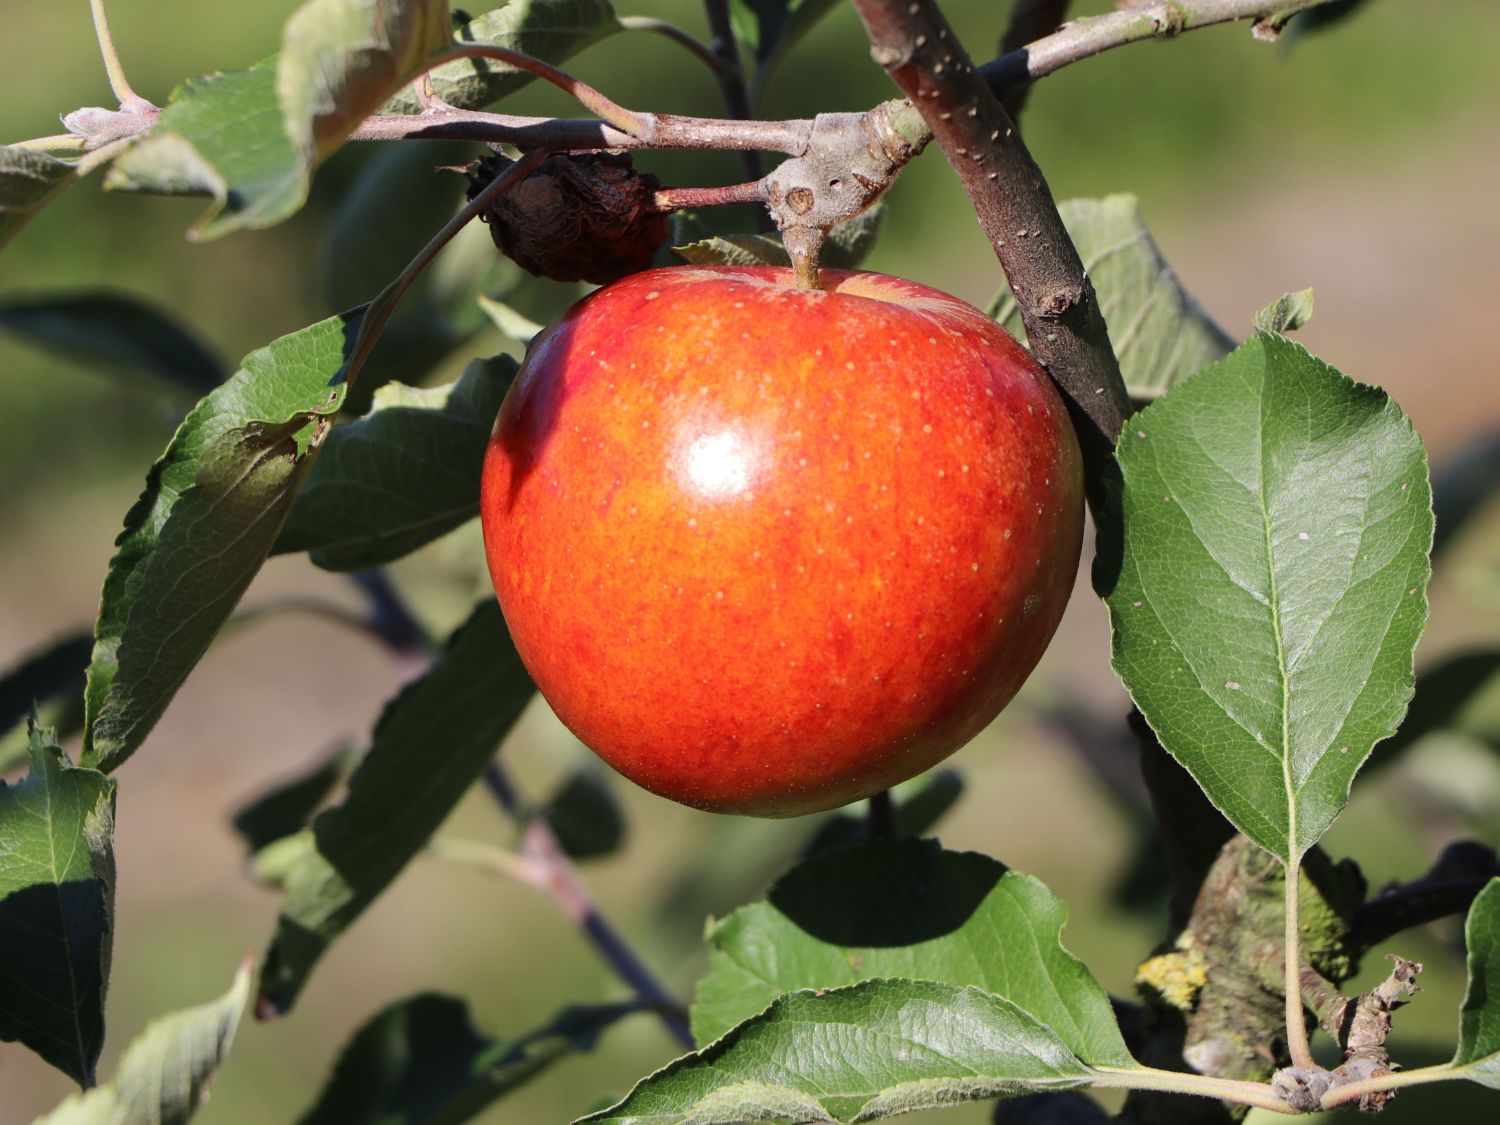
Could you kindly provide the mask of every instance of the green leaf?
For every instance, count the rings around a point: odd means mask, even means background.
[[[623,813],[615,797],[609,776],[594,763],[588,763],[572,773],[541,810],[566,854],[575,859],[592,859],[612,854],[620,848],[626,835],[626,825]]]
[[[1468,987],[1460,1012],[1459,1042],[1451,1065],[1461,1070],[1459,1075],[1495,1089],[1500,1089],[1500,921],[1500,879],[1492,879],[1471,904],[1465,927],[1468,968]]]
[[[1123,500],[1104,535],[1094,583],[1110,605],[1114,667],[1158,737],[1238,829],[1286,863],[1301,856],[1334,821],[1371,746],[1395,731],[1412,693],[1412,650],[1426,622],[1432,520],[1425,454],[1407,419],[1383,391],[1349,380],[1286,337],[1260,333],[1231,355],[1127,421],[1116,453],[1123,473]]]
[[[139,299],[106,291],[92,291],[0,300],[0,329],[89,365],[148,375],[174,388],[200,395],[220,386],[227,374],[220,359],[187,328],[165,312]]]
[[[286,130],[276,91],[277,58],[273,56],[246,70],[217,73],[188,81],[173,94],[152,132],[115,159],[105,179],[106,189],[174,195],[208,195],[213,201],[189,233],[194,237],[209,240],[235,231],[273,226],[297,211],[306,200],[310,172]]]
[[[767,1007],[778,995],[804,989],[831,989],[872,978],[903,977],[976,987],[1011,1004],[1051,1032],[1074,1055],[1092,1064],[1133,1067],[1106,995],[1082,963],[1060,944],[1067,907],[1039,882],[980,854],[944,851],[936,841],[880,840],[821,854],[792,869],[773,886],[765,901],[742,907],[709,928],[710,965],[699,986],[691,1018],[696,1040],[706,1044]]]
[[[0,145],[0,249],[8,244],[32,218],[54,198],[78,178],[73,165],[44,154],[9,145]]]
[[[756,61],[756,73],[753,84],[757,93],[764,87],[770,76],[784,57],[811,29],[818,21],[835,7],[839,0],[731,0],[730,7],[733,26],[738,37]]]
[[[110,1083],[70,1097],[34,1125],[186,1125],[207,1098],[209,1086],[230,1049],[249,994],[254,963],[247,959],[239,970],[229,991],[215,1001],[171,1014],[151,1023],[127,1048]]]
[[[477,298],[477,303],[495,327],[504,335],[524,345],[529,345],[533,339],[543,331],[545,326],[532,321],[507,304],[480,293]]]
[[[790,260],[780,240],[767,235],[747,234],[743,235],[716,236],[683,245],[673,246],[671,251],[691,265],[766,266],[788,267]]]
[[[110,772],[137,749],[227,617],[271,548],[328,424],[322,419],[337,410],[344,396],[343,368],[363,314],[358,311],[333,317],[283,337],[245,357],[240,370],[191,410],[148,475],[145,492],[127,514],[104,585],[86,694],[85,762]]]
[[[342,743],[307,769],[266,791],[237,811],[232,820],[235,831],[242,839],[252,857],[271,843],[298,833],[308,825],[314,814],[352,770],[357,760],[357,753],[352,745]]]
[[[457,37],[461,43],[487,44],[514,50],[557,65],[585,48],[622,29],[610,0],[512,0],[477,17],[459,29]],[[535,79],[530,74],[494,60],[464,60],[439,67],[430,72],[434,92],[446,102],[461,109],[479,109],[517,91]],[[397,93],[385,107],[385,112],[414,113],[422,108],[414,94],[406,90]]]
[[[336,150],[359,124],[419,73],[426,58],[452,43],[452,23],[447,0],[308,0],[291,15],[284,26],[277,72],[276,87],[287,131],[311,168]]]
[[[962,795],[964,788],[963,776],[953,769],[934,769],[892,789],[895,818],[895,835],[899,837],[917,837],[925,835],[951,808]],[[856,805],[857,812],[842,811],[831,815],[821,824],[804,849],[804,858],[842,846],[863,842],[868,837],[868,819]]]
[[[371,747],[351,779],[346,800],[318,815],[311,829],[315,847],[307,849],[287,879],[287,895],[267,957],[261,981],[262,1003],[280,1012],[288,1011],[320,956],[422,848],[476,778],[532,695],[532,685],[509,639],[497,603],[487,598],[451,638],[433,669],[390,701],[375,728]]]
[[[671,251],[690,264],[748,266],[764,265],[790,267],[790,259],[780,238],[763,234],[711,235],[683,245],[674,245]],[[884,202],[876,204],[858,216],[831,228],[820,258],[822,267],[837,269],[856,269],[874,247],[883,224]]]
[[[619,1019],[640,1009],[636,1003],[567,1009],[547,1026],[513,1043],[496,1041],[473,1028],[467,1006],[458,999],[428,992],[392,1004],[367,1022],[347,1045],[316,1104],[299,1119],[299,1125],[457,1125],[479,1114],[484,1108],[572,1053],[592,1050],[600,1034]]]
[[[30,772],[26,779],[9,785],[0,781],[0,1040],[21,1042],[81,1084],[91,1086],[104,1037],[104,999],[109,977],[115,879],[112,842],[116,784],[94,770],[72,767],[48,731],[32,727],[29,739]]]
[[[1299,291],[1286,293],[1276,301],[1257,312],[1253,319],[1256,330],[1271,333],[1284,334],[1302,327],[1311,319],[1314,307],[1314,291],[1310,287]]]
[[[1128,391],[1135,400],[1150,400],[1230,352],[1235,343],[1188,294],[1164,258],[1140,216],[1139,201],[1134,195],[1119,194],[1097,199],[1066,200],[1058,208],[1095,288]],[[1019,339],[1025,340],[1024,327],[1013,295],[1007,287],[993,302],[989,313]]]
[[[494,420],[518,365],[511,357],[501,356],[472,363],[456,383],[424,390],[391,383],[377,390],[372,411],[358,420],[335,427],[275,547],[275,553],[308,550],[315,565],[334,570],[359,570],[392,561],[443,535],[477,515],[482,463]]]
[[[1049,1029],[1010,1002],[972,987],[927,981],[877,980],[838,990],[792,993],[706,1048],[674,1062],[639,1083],[616,1107],[585,1118],[584,1122],[617,1125],[711,1125],[740,1121],[862,1122],[913,1111],[1026,1092],[1071,1088],[1088,1082],[1093,1074]]]

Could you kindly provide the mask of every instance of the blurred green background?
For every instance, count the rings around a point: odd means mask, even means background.
[[[1352,377],[1385,386],[1408,409],[1439,467],[1500,422],[1491,322],[1500,191],[1500,5],[1484,0],[1427,5],[1374,0],[1360,16],[1327,33],[1276,45],[1253,43],[1243,25],[1133,47],[1077,65],[1039,85],[1023,124],[1058,198],[1130,189],[1185,284],[1235,336],[1255,310],[1285,290],[1315,286],[1318,312],[1301,339]],[[340,739],[366,731],[381,702],[411,671],[351,633],[287,615],[225,637],[192,676],[146,748],[119,776],[117,931],[104,1074],[147,1018],[221,993],[242,954],[263,949],[278,903],[247,880],[227,819],[236,805]],[[549,902],[525,889],[426,861],[415,863],[320,967],[297,1010],[273,1025],[247,1023],[200,1119],[207,1125],[290,1122],[312,1101],[330,1061],[350,1032],[389,1000],[430,988],[466,996],[487,1032],[520,1035],[560,1007],[621,992]],[[1119,891],[1137,845],[1130,808],[1045,717],[1051,708],[1117,721],[1126,703],[1108,668],[1105,611],[1081,583],[1058,640],[1018,703],[955,760],[970,788],[938,833],[950,847],[979,849],[1046,880],[1073,908],[1067,940],[1112,991],[1129,995],[1134,968],[1161,935],[1156,903],[1132,908]],[[62,631],[90,623],[115,532],[182,408],[142,384],[63,362],[0,334],[0,668]],[[345,187],[374,150],[349,149],[322,171],[308,208],[281,228],[196,246],[183,239],[199,203],[103,194],[98,177],[64,195],[0,256],[0,296],[108,286],[173,308],[230,359],[325,314],[319,269],[322,235]],[[680,995],[699,972],[702,920],[759,894],[812,826],[707,817],[621,786],[634,829],[623,853],[585,868],[607,912]],[[1500,761],[1452,738],[1429,740],[1404,765],[1360,786],[1328,846],[1359,859],[1374,884],[1418,875],[1446,841],[1465,834],[1500,844]],[[159,103],[183,77],[252,63],[275,50],[280,23],[295,4],[219,5],[118,0],[110,7],[118,46],[136,89]],[[110,99],[82,1],[64,5],[7,3],[0,43],[0,140],[56,133],[58,114]],[[1000,283],[996,263],[936,150],[909,168],[890,196],[886,233],[869,266],[919,279],[983,304]],[[486,1122],[561,1123],[667,1060],[673,1046],[648,1016],[612,1030],[596,1053],[563,1064],[480,1119]],[[849,9],[840,7],[789,60],[767,90],[765,117],[864,108],[891,94]],[[1500,638],[1500,513],[1492,507],[1446,553],[1433,587],[1433,622],[1420,661]],[[587,51],[569,67],[630,106],[717,116],[717,89],[679,47],[650,35],[619,35]],[[1398,949],[1427,963],[1422,996],[1399,1018],[1394,1055],[1410,1064],[1448,1057],[1463,977],[1452,924],[1399,938]],[[453,623],[484,587],[477,539],[469,528],[396,567],[397,581],[441,628]],[[522,783],[542,795],[584,752],[537,706],[505,748]],[[25,1121],[63,1097],[69,1084],[16,1045],[0,1044],[0,1122]],[[297,592],[350,602],[344,582],[292,557],[271,562],[245,599],[248,606]],[[1491,1118],[1496,1096],[1427,1087],[1402,1096],[1387,1121]],[[949,0],[945,7],[976,57],[992,56],[1008,5],[990,0]],[[742,178],[732,157],[675,153],[644,160],[668,182],[706,184]],[[692,0],[618,0],[621,13],[664,16],[702,33],[701,6]],[[445,832],[492,839],[503,829],[484,799],[470,798]],[[506,104],[516,112],[576,113],[555,91],[529,90]],[[988,1107],[965,1107],[919,1120],[980,1123]],[[1115,748],[1106,763],[1129,778],[1129,749]],[[463,354],[496,350],[491,334]]]

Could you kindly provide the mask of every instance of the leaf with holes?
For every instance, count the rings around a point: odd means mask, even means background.
[[[1351,782],[1375,743],[1395,731],[1413,691],[1412,652],[1426,622],[1433,522],[1425,453],[1407,418],[1381,390],[1354,383],[1284,336],[1259,333],[1240,349],[1127,421],[1117,450],[1124,490],[1103,531],[1094,584],[1108,602],[1113,629],[1113,664],[1154,732],[1236,827],[1285,862],[1295,861],[1322,835],[1346,803]]]
[[[329,423],[344,397],[343,370],[363,315],[358,311],[319,322],[283,337],[245,357],[239,372],[196,404],[148,475],[145,491],[126,516],[104,584],[86,690],[85,764],[112,771],[138,748],[228,616],[269,552]]]
[[[1121,194],[1099,199],[1065,200],[1058,208],[1096,291],[1129,394],[1136,400],[1150,400],[1230,352],[1235,343],[1187,293],[1165,259],[1140,216],[1138,198]],[[1019,339],[1025,340],[1024,327],[1013,294],[1005,288],[991,305],[990,313]]]

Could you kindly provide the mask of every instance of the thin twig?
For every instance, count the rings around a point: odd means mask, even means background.
[[[1452,1080],[1464,1077],[1459,1069],[1447,1064],[1391,1073],[1331,1088],[1321,1099],[1321,1109],[1328,1110],[1365,1098],[1370,1094],[1440,1081]]]
[[[367,359],[397,304],[410,286],[437,254],[462,228],[492,205],[502,194],[528,175],[548,154],[538,148],[526,154],[503,171],[437,232],[396,278],[381,291],[367,307],[343,375],[346,383],[352,384]]]
[[[1000,42],[1000,54],[1004,56],[1020,50],[1028,44],[1043,37],[1057,28],[1064,22],[1072,0],[1016,0],[1010,12],[1006,28]],[[1003,106],[1012,119],[1017,121],[1031,89],[1031,81],[1016,85],[1001,97]]]
[[[696,1045],[684,1015],[683,1007],[660,982],[604,917],[544,817],[528,815],[518,794],[499,762],[491,762],[483,777],[489,791],[506,814],[522,823],[521,852],[528,865],[527,881],[543,890],[589,940],[604,960],[640,999],[655,1010],[665,1027],[688,1050]]]
[[[111,35],[104,6],[104,0],[90,0],[91,11],[98,44],[110,86],[122,109],[133,110],[156,107],[135,92],[128,81]]]
[[[1415,881],[1389,887],[1363,904],[1355,915],[1350,932],[1350,943],[1359,952],[1363,952],[1396,934],[1442,918],[1465,913],[1475,896],[1495,877],[1500,875],[1500,860],[1493,848],[1471,841],[1459,841],[1448,846],[1427,874]]]
[[[1010,52],[980,68],[981,77],[1001,96],[1032,80],[1050,75],[1066,66],[1114,48],[1149,39],[1165,38],[1187,31],[1223,23],[1252,20],[1260,27],[1268,19],[1290,16],[1334,0],[1175,0],[1135,5],[1128,8],[1072,21],[1057,31]]]
[[[1108,1067],[1095,1067],[1091,1086],[1098,1089],[1146,1090],[1214,1098],[1289,1115],[1293,1112],[1268,1084],[1220,1078],[1195,1073],[1161,1070],[1150,1067],[1119,1069]]]
[[[741,56],[732,28],[727,0],[705,0],[705,9],[714,53],[720,61],[719,84],[728,117],[739,120],[749,120],[753,115],[753,106],[746,86]],[[759,155],[752,150],[742,150],[742,164],[748,178],[759,179],[764,171]]]
[[[669,187],[660,189],[653,194],[653,208],[661,213],[693,208],[757,203],[765,201],[766,189],[761,179],[746,183],[716,187],[697,188],[693,187]]]
[[[425,64],[427,71],[452,62],[475,58],[499,61],[543,79],[569,95],[610,125],[649,144],[652,138],[654,115],[638,113],[621,106],[592,86],[542,60],[507,48],[483,44],[460,44],[430,57]]]
[[[717,80],[722,81],[725,75],[726,69],[724,61],[716,51],[682,28],[668,21],[652,17],[627,15],[617,18],[622,29],[658,34],[679,44],[710,68]]]

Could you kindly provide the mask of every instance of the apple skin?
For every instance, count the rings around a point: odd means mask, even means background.
[[[1061,398],[1026,349],[975,308],[931,288],[878,274],[823,270],[821,290],[796,289],[790,270],[761,267],[680,267],[641,272],[589,295],[535,342],[500,411],[483,468],[481,514],[490,571],[517,651],[560,720],[610,765],[648,790],[697,808],[775,818],[842,806],[918,774],[958,749],[994,718],[1033,669],[1060,620],[1073,584],[1082,540],[1081,456]]]

